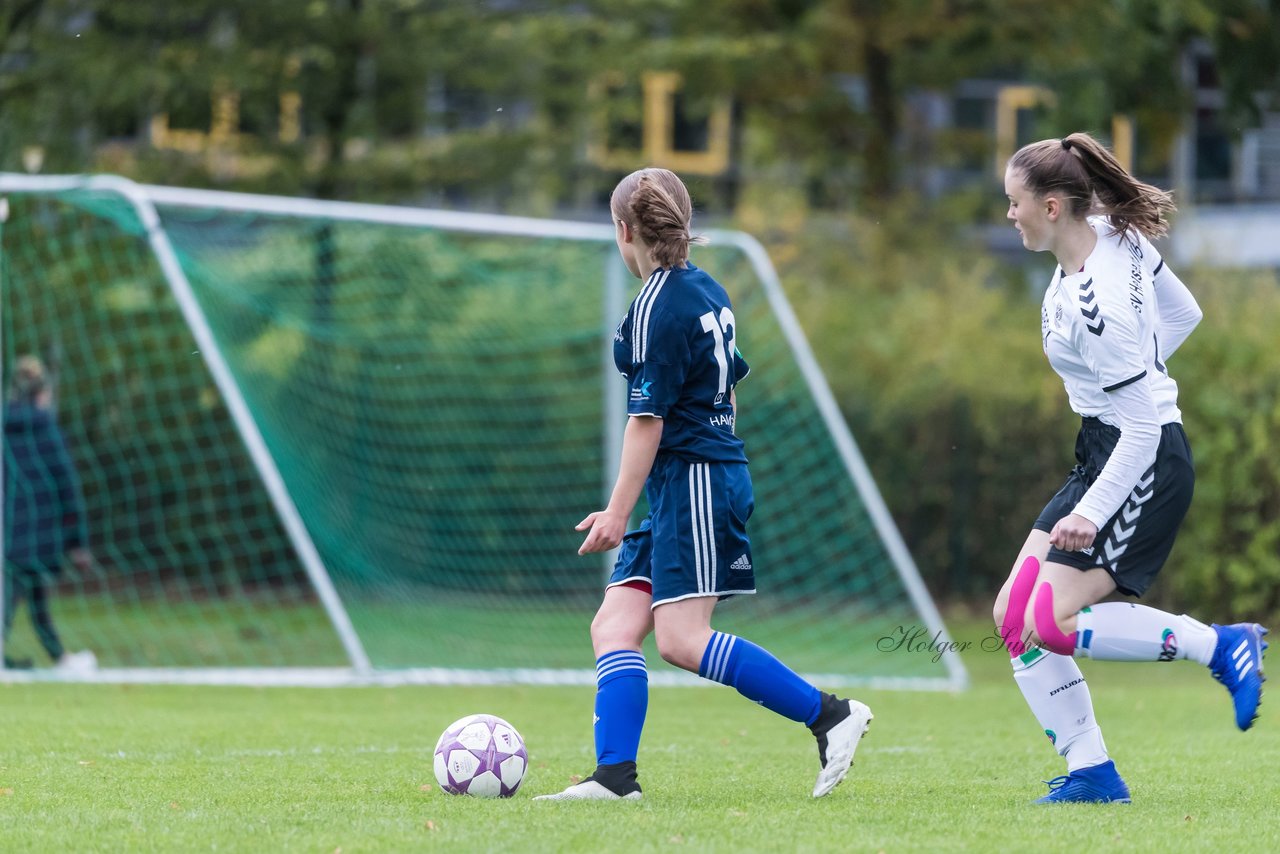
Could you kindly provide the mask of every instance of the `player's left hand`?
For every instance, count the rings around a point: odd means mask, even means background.
[[[620,544],[626,531],[627,519],[611,514],[607,509],[591,513],[575,526],[575,530],[581,531],[591,529],[578,551],[578,555],[606,551],[615,548]]]
[[[1097,526],[1089,520],[1079,515],[1073,513],[1059,520],[1051,531],[1049,540],[1050,544],[1064,551],[1080,551],[1089,547],[1094,543],[1098,533]]]
[[[67,552],[68,557],[76,568],[80,571],[86,573],[92,570],[94,566],[94,562],[92,554],[87,548],[81,547],[76,547]]]

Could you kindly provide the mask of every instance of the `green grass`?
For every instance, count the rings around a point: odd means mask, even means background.
[[[0,685],[0,816],[5,850],[20,851],[677,851],[1141,851],[1280,850],[1280,723],[1266,717],[1247,735],[1235,730],[1226,693],[1195,665],[1084,664],[1110,749],[1133,791],[1134,805],[1037,808],[1027,805],[1062,768],[1010,679],[1006,657],[976,649],[963,653],[975,686],[961,695],[863,691],[877,716],[849,779],[825,800],[809,798],[817,759],[808,733],[719,687],[654,689],[640,756],[645,799],[641,804],[533,803],[531,795],[558,790],[591,767],[591,688],[437,688],[255,689],[24,684]],[[513,721],[529,742],[532,767],[523,789],[509,802],[444,796],[434,785],[430,754],[442,727],[475,710],[492,712]],[[982,638],[981,626],[957,626],[957,640]]]

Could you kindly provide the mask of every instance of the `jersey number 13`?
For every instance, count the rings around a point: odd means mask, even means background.
[[[721,308],[718,318],[715,312],[707,312],[700,317],[702,329],[713,335],[715,345],[713,351],[718,370],[718,387],[714,404],[719,405],[723,400],[728,387],[729,362],[736,348],[736,322],[732,311],[728,306]],[[728,336],[728,346],[726,350],[725,341]]]

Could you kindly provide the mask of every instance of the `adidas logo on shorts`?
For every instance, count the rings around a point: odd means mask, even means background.
[[[733,571],[749,571],[752,569],[752,565],[746,554],[745,553],[731,563],[730,568]]]

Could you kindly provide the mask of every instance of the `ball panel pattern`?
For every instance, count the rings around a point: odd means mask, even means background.
[[[522,737],[507,721],[492,715],[478,714],[461,718],[446,728],[436,745],[433,767],[437,781],[443,790],[451,794],[463,794],[481,797],[511,797],[522,784],[528,765],[527,751]]]

